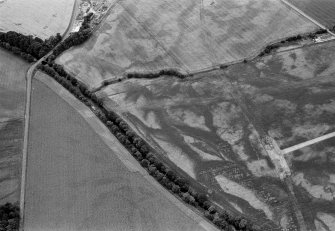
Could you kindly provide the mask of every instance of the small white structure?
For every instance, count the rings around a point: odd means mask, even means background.
[[[77,20],[79,21],[75,21],[74,25],[71,31],[73,33],[78,32],[80,29],[83,22],[83,20]]]

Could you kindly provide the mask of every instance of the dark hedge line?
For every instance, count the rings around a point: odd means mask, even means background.
[[[0,32],[0,46],[12,52],[17,55],[19,55],[23,58],[29,62],[33,62],[45,56],[48,52],[52,50],[55,45],[60,42],[62,38],[59,32],[56,36],[52,36],[44,41],[38,37],[34,37],[30,35],[28,36],[12,31],[6,32]]]
[[[158,72],[144,73],[138,73],[136,72],[132,73],[128,73],[127,72],[126,77],[130,79],[133,78],[144,78],[148,79],[157,78],[163,75],[170,76],[174,76],[182,79],[188,76],[186,75],[185,75],[174,69],[163,69]]]
[[[20,219],[19,210],[19,206],[16,204],[7,203],[5,204],[0,206],[0,231],[14,231],[19,230],[19,223]]]
[[[52,36],[44,41],[38,37],[34,37],[31,35],[25,35],[12,31],[4,32],[0,32],[0,47],[1,47],[10,51],[17,55],[21,56],[24,59],[29,62],[34,62],[43,57],[48,53],[54,48],[52,55],[47,58],[52,61],[59,55],[64,51],[70,48],[70,47],[79,45],[86,41],[90,37],[91,33],[90,24],[93,14],[91,13],[84,17],[84,20],[79,31],[75,33],[71,33],[69,37],[67,38],[61,43],[56,47],[55,46],[62,40],[61,34],[57,33],[56,36]]]
[[[233,230],[232,226],[237,230],[250,231],[261,230],[243,217],[234,217],[216,206],[209,201],[205,193],[198,192],[191,187],[188,181],[181,177],[158,159],[157,155],[151,147],[129,127],[129,126],[119,115],[112,111],[108,110],[104,107],[103,100],[97,97],[95,93],[91,92],[85,85],[79,82],[65,71],[62,66],[54,63],[45,63],[38,66],[39,69],[52,77],[76,97],[89,107],[108,128],[111,132],[120,142],[147,171],[153,177],[163,186],[171,192],[187,203],[193,206],[203,213],[205,217],[219,228],[228,231]]]
[[[70,48],[73,46],[77,46],[84,43],[91,36],[92,32],[90,27],[90,23],[93,17],[93,13],[91,13],[84,17],[84,20],[78,32],[71,33],[69,36],[54,49],[52,54],[47,58],[51,61],[54,61],[56,57],[60,55],[61,53]]]
[[[320,29],[315,32],[310,33],[305,35],[301,35],[293,36],[281,41],[267,46],[259,55],[259,57],[261,57],[272,52],[274,50],[281,47],[284,44],[290,42],[300,41],[300,40],[309,38],[310,39],[314,39],[318,35],[327,33],[327,30],[323,29]]]

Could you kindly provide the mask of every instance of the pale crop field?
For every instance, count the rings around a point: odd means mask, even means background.
[[[25,100],[25,75],[29,65],[21,59],[6,51],[0,49],[0,204],[8,202],[15,202],[19,200],[20,186],[21,157],[22,153],[23,127],[24,108]]]
[[[335,26],[335,18],[334,14],[335,10],[335,2],[332,0],[289,0],[290,4],[291,3],[297,7],[309,16],[311,17],[323,25],[331,29]]]
[[[29,35],[37,36],[43,39],[48,38],[48,37],[57,33],[64,33],[70,21],[75,0],[9,0],[0,1],[0,31],[14,31]]]
[[[34,80],[33,84],[32,109],[29,139],[25,209],[25,231],[60,230],[142,230],[155,231],[159,230],[166,231],[203,231],[207,230],[177,206],[137,171],[128,169],[115,152],[123,152],[122,155],[131,155],[124,149],[119,149],[120,144],[115,144],[111,150],[99,137],[83,118],[67,103],[41,82]]]
[[[57,61],[65,65],[67,70],[75,74],[82,80],[92,87],[96,87],[105,79],[111,79],[121,76],[126,72],[133,71],[145,72],[159,70],[171,66],[184,72],[192,72],[210,68],[215,65],[233,62],[255,55],[267,44],[280,39],[294,35],[314,31],[317,27],[277,0],[256,0],[238,1],[232,0],[216,1],[211,4],[206,1],[180,0],[149,1],[141,0],[125,0],[117,3],[111,12],[109,17],[99,31],[84,45],[64,53]]]

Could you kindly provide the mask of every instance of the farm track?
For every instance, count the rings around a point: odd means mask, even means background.
[[[214,49],[215,48],[210,45],[215,42],[213,40],[209,35],[208,36],[209,32],[204,24],[205,24],[205,20],[203,12],[204,10],[204,5],[203,0],[200,0],[200,8],[199,12],[200,22],[201,33],[203,34],[204,38],[204,43],[205,47],[209,50],[207,51],[210,52],[212,64],[214,62],[213,66],[218,64],[219,62],[219,58],[218,58]]]
[[[282,0],[280,1],[284,3],[284,4],[288,6],[312,22],[323,29],[326,29],[328,33],[329,33],[334,36],[335,36],[335,33],[334,33],[331,31],[325,26],[313,18],[308,15],[297,7],[290,3],[286,0]]]
[[[23,140],[22,159],[21,176],[20,193],[20,221],[19,230],[22,231],[24,230],[24,217],[25,201],[26,181],[27,165],[28,151],[29,129],[30,116],[31,112],[30,113],[31,102],[32,80],[33,77],[36,72],[36,67],[47,57],[54,51],[52,50],[29,68],[26,74],[26,101],[25,105],[24,126],[24,135]],[[79,0],[75,0],[73,7],[71,19],[69,25],[66,30],[63,34],[63,38],[62,41],[68,36],[72,28],[75,18],[74,14],[77,14],[78,11],[74,8],[78,8],[79,4]]]
[[[327,134],[316,138],[299,144],[292,146],[288,148],[283,149],[282,151],[284,154],[288,154],[295,151],[303,148],[314,144],[331,138],[334,137],[335,137],[335,132],[333,132],[328,134]]]
[[[77,16],[79,9],[79,1],[81,0],[74,0],[74,3],[71,17],[70,22],[64,33],[62,35],[63,38],[68,36],[73,26],[75,21],[75,17]]]

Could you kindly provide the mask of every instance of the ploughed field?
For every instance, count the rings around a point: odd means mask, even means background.
[[[23,127],[23,123],[25,99],[25,88],[26,84],[25,79],[25,75],[29,65],[9,52],[0,49],[0,204],[8,202],[15,202],[19,200],[20,188],[21,154],[22,156]]]
[[[171,196],[157,183],[153,185],[147,178],[152,177],[147,174],[145,178],[139,170],[140,166],[115,138],[115,144],[108,147],[82,117],[76,111],[54,92],[38,80],[33,80],[33,86],[28,155],[24,229],[36,231],[49,230],[163,230],[183,230],[196,231],[215,230],[215,228],[204,226],[184,212],[187,207],[183,210],[165,195]],[[90,110],[84,106],[76,106],[76,110]],[[127,159],[127,155],[131,158],[127,160],[127,166],[119,158]],[[39,72],[40,78],[51,78]],[[86,115],[93,120],[98,120],[93,115]],[[72,96],[67,96],[76,101]]]
[[[298,202],[308,227],[314,228],[318,231],[335,230],[335,137],[322,142],[314,144],[286,155],[285,157],[291,168],[292,172],[292,180],[294,184],[294,189],[297,196]]]
[[[331,29],[335,26],[335,18],[334,14],[335,10],[335,2],[332,0],[287,0],[291,3],[297,7],[309,16],[311,17],[323,25]]]
[[[160,1],[126,0],[116,2],[109,16],[101,28],[90,40],[80,47],[69,50],[58,58],[57,62],[64,65],[67,70],[77,75],[80,79],[91,87],[98,87],[104,79],[114,79],[121,76],[126,72],[137,71],[142,72],[155,71],[165,68],[176,68],[183,72],[192,72],[210,68],[215,65],[237,61],[257,54],[264,46],[271,42],[295,35],[310,32],[316,30],[316,26],[279,1],[275,0],[258,0],[238,1],[232,0],[218,1],[168,0]]]
[[[236,65],[227,71],[228,76],[236,85],[241,99],[250,112],[250,118],[258,129],[267,133],[273,137],[282,149],[320,136],[335,131],[335,80],[334,76],[335,72],[335,42],[329,42],[323,44],[272,55],[266,57],[247,64]]]
[[[57,33],[64,33],[71,18],[73,7],[75,0],[30,0],[32,1],[24,0],[2,0],[0,3],[0,31],[15,31],[27,35],[33,35],[45,39]]]

